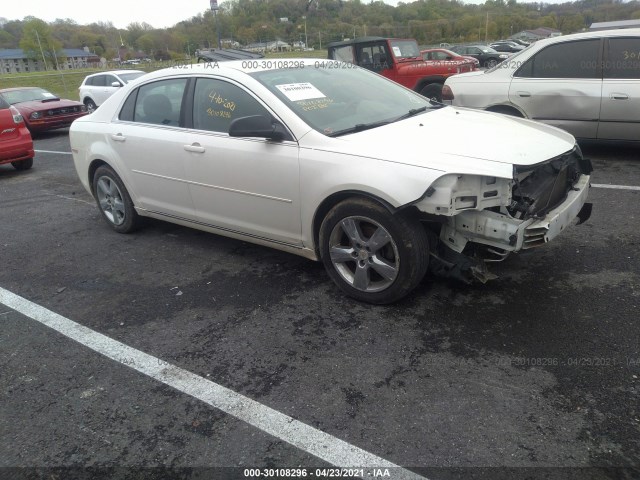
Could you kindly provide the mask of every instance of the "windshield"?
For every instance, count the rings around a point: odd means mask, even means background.
[[[7,102],[11,104],[15,104],[23,102],[49,100],[58,99],[57,96],[43,89],[37,88],[27,88],[29,89],[24,89],[8,91],[3,92],[2,95]]]
[[[482,52],[487,53],[498,53],[496,50],[490,47],[478,47]]]
[[[133,72],[129,73],[119,74],[119,77],[123,80],[125,84],[145,74],[145,72]]]
[[[329,61],[317,68],[270,70],[255,72],[250,74],[277,96],[297,115],[311,127],[328,136],[371,128],[396,120],[412,111],[423,108],[427,109],[433,106],[428,99],[376,74],[350,64]]]
[[[390,40],[389,42],[395,58],[400,60],[405,59],[411,58],[420,57],[420,52],[416,40]]]

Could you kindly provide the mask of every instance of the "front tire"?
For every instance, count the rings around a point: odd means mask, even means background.
[[[425,275],[428,265],[429,246],[426,232],[418,221],[399,214],[393,215],[384,207],[368,199],[352,198],[339,203],[327,215],[321,225],[319,242],[322,260],[329,275],[342,291],[351,297],[364,302],[375,304],[388,304],[400,300],[413,290]]]
[[[24,160],[12,162],[12,166],[17,170],[23,171],[32,168],[33,164],[33,158],[29,158]]]
[[[103,217],[108,224],[116,231],[120,233],[129,233],[137,229],[140,224],[140,218],[135,209],[132,201],[122,181],[111,167],[104,165],[98,168],[94,174],[93,181],[94,196]]]
[[[493,59],[488,59],[485,63],[485,67],[489,69],[494,67],[499,63],[497,59],[491,58]]]

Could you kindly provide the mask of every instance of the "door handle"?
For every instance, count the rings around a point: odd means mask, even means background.
[[[611,99],[618,100],[626,100],[629,98],[627,94],[621,93],[611,93],[610,96]]]
[[[126,138],[122,133],[117,133],[119,134],[112,134],[111,137],[114,141],[123,142],[127,139]]]
[[[521,97],[526,98],[531,97],[531,93],[526,91],[520,91],[516,92],[519,97]]]
[[[203,153],[205,152],[205,148],[200,145],[200,144],[196,142],[190,145],[184,145],[184,149],[187,151],[197,153]]]

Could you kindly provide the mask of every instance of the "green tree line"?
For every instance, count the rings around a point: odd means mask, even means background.
[[[537,3],[519,3],[515,0],[488,0],[482,5],[465,4],[458,0],[421,0],[390,6],[379,0],[364,3],[359,0],[225,0],[217,14],[221,39],[242,45],[279,39],[289,43],[300,41],[316,48],[324,47],[328,42],[356,36],[372,35],[415,38],[419,44],[457,43],[501,39],[523,30],[544,27],[556,28],[566,34],[584,30],[593,22],[634,19],[640,19],[640,1],[583,0],[559,4]],[[200,48],[217,47],[216,21],[211,11],[206,10],[169,28],[157,29],[148,24],[135,22],[122,29],[115,28],[110,21],[81,26],[71,19],[58,19],[50,24],[32,16],[19,20],[0,19],[0,48],[23,48],[32,58],[42,58],[43,54],[52,64],[61,48],[88,48],[97,55],[110,60],[118,56],[118,48],[123,44],[132,52],[140,52],[155,59],[182,58]]]

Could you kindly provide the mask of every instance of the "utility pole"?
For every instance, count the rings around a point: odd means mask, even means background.
[[[219,6],[218,5],[217,0],[210,0],[210,7],[214,15],[216,27],[217,35],[217,41],[218,47],[220,50],[221,46],[220,30],[217,16],[217,11],[219,10]]]
[[[486,15],[485,33],[485,44],[487,43],[488,39],[488,30],[489,16],[489,12],[487,12]]]
[[[307,28],[306,20],[306,16],[302,16],[302,18],[304,21],[305,42],[305,51],[308,47]]]
[[[43,60],[45,68],[45,71],[48,71],[48,68],[46,60],[42,47],[40,40],[39,35],[37,30],[35,30],[36,35],[39,46]]]

